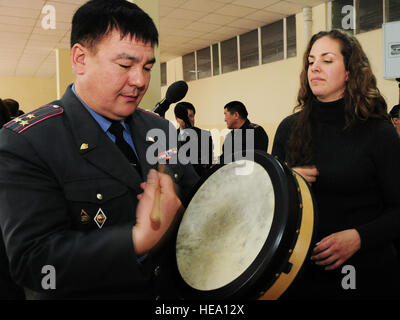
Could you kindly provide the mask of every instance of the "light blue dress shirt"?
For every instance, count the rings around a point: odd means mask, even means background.
[[[101,115],[97,113],[94,111],[83,102],[77,94],[74,87],[74,83],[72,86],[72,90],[75,95],[82,104],[96,121],[102,129],[113,142],[115,143],[115,136],[108,131],[111,125],[111,121],[110,121]],[[124,120],[120,121],[120,122],[124,129],[123,134],[123,136],[125,140],[131,147],[135,153],[137,158],[139,159],[139,158],[135,149],[132,138],[129,126],[128,126]]]

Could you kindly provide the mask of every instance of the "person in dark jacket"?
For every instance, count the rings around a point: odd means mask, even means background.
[[[17,300],[24,299],[24,294],[22,288],[18,287],[14,282],[11,277],[9,270],[9,264],[7,256],[4,245],[4,242],[0,231],[0,300]],[[0,129],[7,123],[11,120],[8,108],[4,103],[2,99],[0,99]]]
[[[4,103],[7,107],[9,111],[11,119],[12,119],[19,116],[19,105],[18,101],[17,101],[13,99],[9,98],[3,100]]]
[[[318,213],[316,240],[312,245],[312,252],[303,276],[286,297],[306,299],[359,299],[400,298],[399,265],[392,242],[400,233],[400,140],[388,116],[386,103],[379,91],[368,59],[356,38],[338,30],[320,32],[312,37],[304,54],[296,112],[283,120],[278,127],[274,141],[272,154],[304,177],[312,187]]]
[[[3,125],[10,121],[11,119],[8,107],[6,105],[3,101],[4,100],[0,99],[0,130],[3,126]]]
[[[398,105],[393,106],[389,114],[390,114],[392,121],[400,137],[400,104],[396,104]]]
[[[177,103],[174,109],[175,118],[179,125],[177,132],[178,141],[186,146],[182,148],[182,157],[185,150],[185,157],[187,157],[199,176],[202,177],[213,164],[213,145],[211,133],[207,130],[203,130],[194,126],[195,116],[196,111],[193,104],[184,101]],[[195,153],[194,157],[191,153]]]
[[[225,138],[220,158],[220,162],[223,163],[229,162],[235,160],[235,156],[232,155],[237,152],[241,153],[242,157],[251,157],[251,151],[258,150],[267,153],[269,140],[266,132],[260,125],[250,122],[248,118],[248,113],[244,104],[239,101],[231,101],[224,106],[225,121],[228,129],[232,129]],[[250,150],[247,153],[246,150]]]
[[[137,107],[149,86],[151,68],[155,62],[154,49],[158,42],[158,32],[151,18],[135,4],[124,0],[92,0],[80,7],[73,16],[71,36],[71,59],[76,81],[68,87],[63,97],[11,121],[0,132],[0,222],[13,280],[24,288],[28,299],[158,299],[175,297],[171,274],[169,247],[162,247],[168,240],[169,230],[174,227],[183,199],[199,178],[192,167],[181,165],[176,159],[176,137],[169,138],[177,131],[168,121]],[[165,166],[165,173],[157,172],[158,162]],[[174,185],[179,186],[178,197],[174,190]],[[159,205],[155,206],[155,199],[159,199]]]

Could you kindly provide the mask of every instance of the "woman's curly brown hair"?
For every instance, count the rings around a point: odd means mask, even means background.
[[[316,133],[316,121],[313,116],[312,109],[312,101],[315,97],[312,92],[308,82],[309,54],[314,43],[319,39],[323,37],[329,37],[340,42],[345,68],[348,73],[348,80],[344,91],[345,113],[345,129],[350,127],[357,120],[366,120],[370,118],[375,118],[388,119],[387,109],[387,105],[378,88],[377,89],[376,79],[371,69],[369,61],[358,40],[354,37],[346,33],[339,30],[333,30],[329,31],[322,31],[314,35],[309,42],[303,58],[303,69],[300,76],[300,87],[297,99],[297,104],[293,111],[300,111],[298,118],[289,139],[288,151],[286,160],[290,166],[309,164],[313,160],[315,148],[313,137]]]

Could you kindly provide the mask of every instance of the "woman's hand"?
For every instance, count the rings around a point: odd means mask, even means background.
[[[293,167],[292,170],[293,170],[302,176],[310,185],[314,182],[315,182],[317,177],[319,173],[316,167],[314,166],[303,166],[299,167]]]
[[[325,266],[325,270],[331,270],[335,269],[339,267],[359,250],[361,246],[361,240],[359,234],[356,229],[349,229],[340,232],[334,233],[324,238],[317,244],[313,250],[313,254],[311,258],[317,265],[321,266]]]

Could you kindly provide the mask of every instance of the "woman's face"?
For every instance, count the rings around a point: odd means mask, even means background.
[[[310,51],[308,59],[309,64],[308,71],[308,83],[313,93],[320,102],[328,102],[337,100],[343,97],[348,77],[348,73],[345,68],[344,62],[344,58],[341,52],[341,42],[326,36],[317,40],[313,45]]]

